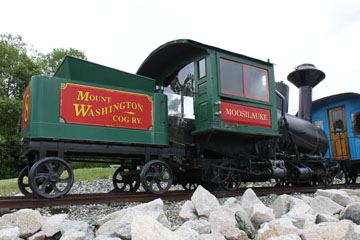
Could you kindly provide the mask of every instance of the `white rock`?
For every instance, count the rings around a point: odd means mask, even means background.
[[[331,223],[333,224],[321,227],[318,227],[306,230],[302,233],[301,238],[304,240],[337,240],[342,239],[347,240],[347,239],[351,240],[354,230],[352,226],[352,222],[348,220],[343,220],[336,223]]]
[[[13,227],[19,227],[19,234],[21,238],[26,238],[32,235],[38,231],[41,227],[43,223],[43,221],[40,212],[35,210],[27,209],[23,209],[14,213],[6,214],[2,216],[2,220],[4,221],[5,225]]]
[[[19,236],[19,228],[17,227],[11,227],[13,228],[4,229],[0,230],[0,239],[3,240],[18,240]]]
[[[236,199],[237,198],[232,197],[228,199],[223,205],[223,206],[229,208],[232,212],[233,210],[234,214],[239,211],[243,212],[243,213],[247,214],[245,210],[241,207],[240,203],[241,202]]]
[[[162,225],[157,221],[153,218],[149,216],[135,216],[131,224],[131,239],[134,240],[179,240],[183,239],[182,237],[168,229]]]
[[[67,231],[74,230],[82,232],[84,232],[87,238],[87,239],[91,240],[94,239],[94,234],[92,230],[91,231],[90,226],[87,222],[81,221],[77,221],[67,220],[65,219],[62,223],[60,227],[61,234],[64,235]]]
[[[179,218],[184,221],[192,220],[197,219],[198,219],[198,216],[197,216],[195,207],[192,201],[189,200],[185,202],[182,207],[179,214]]]
[[[181,225],[179,229],[184,228],[189,228],[193,230],[194,230],[200,234],[204,234],[211,233],[211,226],[209,222],[209,221],[201,219],[199,220],[190,220],[186,222],[182,225]]]
[[[111,237],[100,235],[95,238],[93,239],[96,240],[121,240],[121,238],[115,237]]]
[[[360,239],[360,225],[354,224],[353,225],[353,229],[352,238],[353,240],[358,239]]]
[[[60,240],[86,240],[87,238],[86,239],[86,234],[83,232],[72,229],[67,231],[61,236]]]
[[[226,207],[222,206],[216,209],[217,210],[212,211],[209,217],[209,221],[211,226],[211,229],[212,233],[220,232],[220,230],[224,227],[230,226],[231,227],[236,226],[237,222],[236,224],[235,213],[234,215],[233,211]]]
[[[183,238],[183,239],[190,240],[201,240],[200,235],[198,232],[190,228],[186,227],[181,227],[174,232]]]
[[[327,214],[318,214],[316,220],[315,224],[316,223],[317,224],[325,222],[338,222],[339,220],[339,219],[331,215]]]
[[[45,217],[43,218],[44,220],[41,230],[45,233],[46,237],[51,237],[55,235],[56,233],[60,232],[60,228],[65,219],[68,217],[67,214],[58,214],[50,217]]]
[[[297,230],[296,226],[293,224],[293,220],[290,218],[285,216],[282,218],[275,219],[269,222],[270,229],[271,228],[276,226],[280,226],[285,227],[291,229]]]
[[[289,211],[290,207],[290,204],[292,197],[288,195],[284,194],[276,198],[275,201],[269,206],[274,210],[274,214],[276,218],[278,218],[285,214]]]
[[[297,235],[301,234],[301,230],[298,229],[293,227],[288,227],[280,225],[276,225],[272,226],[271,227],[269,223],[264,223],[258,231],[258,233],[256,239],[257,240],[266,240],[269,238],[274,237],[278,237],[284,235],[294,234]]]
[[[11,228],[15,225],[11,224],[11,225],[5,222],[5,219],[4,221],[1,217],[0,220],[0,230],[10,228]]]
[[[252,213],[250,217],[250,219],[253,224],[255,228],[257,228],[263,223],[271,221],[275,219],[274,212],[273,214],[273,209],[265,206],[262,202],[261,204],[256,204],[253,206]]]
[[[263,204],[260,199],[256,196],[255,192],[250,188],[245,191],[240,200],[240,204],[243,209],[245,210],[249,217],[250,215],[251,217],[253,206],[256,204]]]
[[[333,201],[329,198],[321,196],[316,196],[316,197],[312,199],[309,205],[316,211],[319,213],[333,215],[341,212],[341,209],[342,211],[344,207],[340,205]]]
[[[220,233],[228,240],[248,240],[248,237],[245,232],[241,230],[234,226],[228,226],[220,229]]]
[[[301,195],[301,198],[305,203],[310,204],[310,203],[313,199],[313,197],[310,197],[305,195]]]
[[[348,194],[344,191],[340,190],[333,189],[329,190],[317,190],[315,194],[315,198],[317,196],[322,196],[330,198],[330,199],[339,204],[345,207],[350,203],[352,202],[352,200]]]
[[[122,211],[122,214],[120,214],[114,219],[106,222],[102,225],[100,227],[96,233],[97,236],[101,235],[115,237],[119,237],[129,239],[131,235],[131,222],[133,221],[134,217],[139,215],[144,216],[144,215],[149,216],[155,219],[165,226],[170,228],[171,226],[170,222],[167,219],[164,213],[163,208],[163,202],[161,199],[157,199],[148,203],[138,205],[134,207],[126,209],[126,211]]]
[[[26,239],[29,240],[44,240],[45,238],[45,233],[43,231],[39,231],[39,232],[33,235]]]
[[[210,234],[206,234],[200,235],[200,239],[203,240],[227,240],[222,234],[218,233],[214,233]]]
[[[317,214],[317,212],[313,209],[304,201],[300,199],[292,197],[290,203],[290,211],[285,215],[295,220],[294,225],[300,229],[302,229],[306,221],[309,221],[315,223]]]
[[[198,216],[202,216],[209,217],[211,212],[219,207],[220,207],[220,205],[216,197],[200,185],[199,185],[196,190],[193,194],[191,198],[191,202],[192,201],[194,205]]]
[[[266,240],[301,240],[300,236],[295,234],[286,234],[288,235],[284,235],[276,237],[271,237]]]

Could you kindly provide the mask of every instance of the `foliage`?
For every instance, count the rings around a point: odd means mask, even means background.
[[[52,75],[54,74],[64,58],[67,55],[80,58],[85,60],[87,59],[84,52],[76,49],[71,48],[67,49],[59,48],[61,49],[55,48],[54,48],[51,53],[45,54],[42,58],[43,69],[43,73],[46,75]]]
[[[25,160],[19,157],[19,152],[16,146],[19,142],[20,134],[18,130],[20,126],[21,106],[21,100],[13,98],[0,97],[0,122],[3,124],[0,124],[0,178],[8,178],[16,176],[21,169],[25,164]]]
[[[45,54],[40,53],[33,49],[28,48],[27,44],[23,42],[21,36],[6,35],[0,34],[0,179],[12,177],[17,177],[18,173],[25,164],[25,160],[20,158],[19,151],[16,146],[20,141],[20,132],[21,110],[23,94],[32,76],[44,74],[50,75],[54,73],[58,66],[66,55],[70,55],[84,59],[86,59],[85,53],[79,50],[73,49],[54,48],[51,53]]]
[[[31,78],[31,76],[41,74],[42,71],[40,65],[35,61],[36,57],[27,55],[27,46],[22,40],[20,36],[4,35],[0,35],[0,96],[11,97],[18,99],[22,98],[23,93]]]

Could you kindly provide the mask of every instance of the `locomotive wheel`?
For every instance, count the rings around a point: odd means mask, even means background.
[[[345,173],[345,180],[347,184],[356,183],[357,176],[349,173]]]
[[[56,198],[64,195],[68,193],[73,185],[74,179],[74,175],[71,166],[64,160],[59,158],[53,157],[47,157],[35,163],[31,168],[29,172],[29,182],[31,190],[36,194],[42,197],[47,198]]]
[[[20,171],[18,178],[18,186],[20,191],[26,196],[32,195],[32,193],[29,182],[28,175],[28,171],[29,167],[27,166]]]
[[[331,173],[326,173],[328,174],[319,175],[319,182],[325,186],[331,186],[333,184],[334,180],[334,178]]]
[[[200,184],[194,183],[185,183],[181,184],[184,189],[187,190],[196,190],[199,185]]]
[[[136,192],[140,185],[140,182],[139,171],[136,170],[136,167],[134,167],[130,165],[131,166],[122,166],[118,168],[115,172],[113,176],[113,185],[115,189],[115,191],[122,192],[128,191],[131,192]]]
[[[142,185],[146,191],[156,194],[162,194],[168,191],[170,188],[172,184],[173,180],[173,174],[169,165],[162,161],[158,160],[152,160],[147,163],[144,166],[141,172],[140,177]]]
[[[220,184],[222,187],[223,188],[228,191],[233,191],[238,189],[241,183],[241,175],[240,173],[233,170],[227,169],[220,169],[219,168],[220,174],[221,181]],[[234,168],[234,166],[229,162],[224,162],[220,164],[220,168],[221,167],[226,168]]]

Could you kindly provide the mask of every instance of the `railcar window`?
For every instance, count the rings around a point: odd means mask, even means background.
[[[340,133],[344,132],[345,128],[344,130],[343,113],[343,112],[340,108],[340,110],[333,111],[332,113],[333,125],[335,134],[336,133]]]
[[[360,112],[358,113],[356,113],[352,114],[352,118],[353,132],[354,135],[360,135]]]
[[[262,100],[268,101],[268,95],[269,97],[268,91],[267,72],[261,69],[255,68],[250,66],[246,66],[246,70],[247,88],[247,93],[249,97],[251,97]]]
[[[194,81],[194,63],[192,62],[180,70],[178,74],[170,84],[165,89],[165,93],[168,97],[168,107],[169,113],[168,111],[169,116],[174,116],[187,118],[194,119],[193,105]]]
[[[221,77],[222,91],[226,93],[237,95],[244,96],[244,88],[243,69],[243,65],[238,63],[223,59],[221,59]]]
[[[206,61],[204,57],[203,60],[202,58],[199,62],[198,60],[198,71],[199,79],[205,77],[206,75]]]
[[[220,59],[221,83],[222,92],[227,94],[246,97],[265,101],[269,101],[269,96],[268,75],[266,70],[251,66],[224,59]]]

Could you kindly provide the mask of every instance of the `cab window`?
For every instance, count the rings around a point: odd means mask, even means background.
[[[220,61],[221,83],[221,89],[222,93],[238,96],[250,98],[265,101],[269,101],[269,96],[268,75],[267,71],[263,69],[248,65],[225,59],[221,58]]]
[[[174,116],[184,118],[194,119],[193,105],[194,81],[194,63],[192,62],[187,65],[180,70],[177,75],[170,84],[166,87],[164,91],[168,98],[168,112],[169,116]]]

